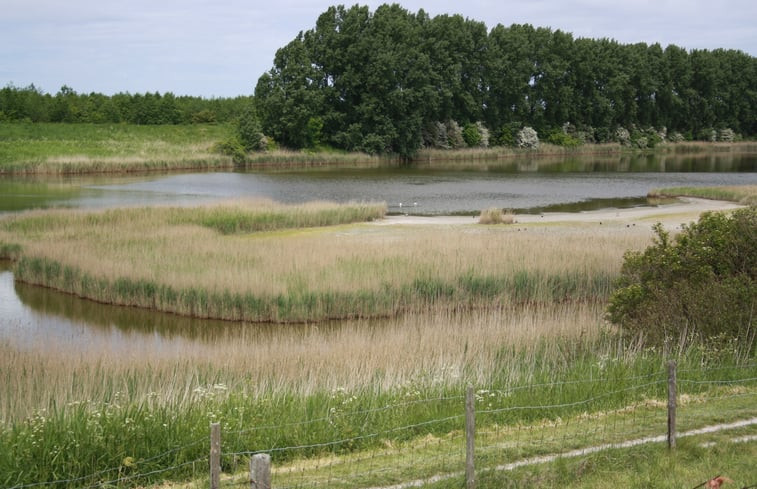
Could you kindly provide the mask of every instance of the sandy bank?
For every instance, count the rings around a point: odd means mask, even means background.
[[[667,227],[675,227],[681,224],[695,221],[701,213],[708,211],[724,211],[736,209],[741,205],[730,202],[693,198],[680,198],[678,202],[656,206],[646,206],[622,209],[611,208],[599,210],[570,213],[547,213],[534,215],[528,214],[518,214],[515,218],[517,224],[548,223],[597,223],[632,224],[636,222],[661,222]],[[463,216],[436,216],[432,217],[412,216],[389,216],[374,223],[377,225],[458,225],[477,224],[479,217]]]

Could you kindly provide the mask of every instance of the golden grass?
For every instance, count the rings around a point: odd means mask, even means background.
[[[479,217],[479,224],[513,224],[516,218],[512,212],[497,208],[490,208],[482,211]]]
[[[185,314],[233,319],[263,320],[320,319],[333,317],[392,315],[407,307],[424,306],[429,296],[442,305],[446,296],[459,308],[460,290],[466,293],[465,301],[481,299],[488,304],[508,303],[514,296],[502,292],[519,287],[529,292],[520,295],[520,300],[555,299],[553,287],[560,286],[574,291],[577,297],[604,297],[612,277],[617,275],[625,250],[644,248],[651,235],[650,229],[588,228],[584,226],[532,226],[522,231],[506,227],[480,227],[473,225],[440,229],[376,226],[360,224],[303,230],[226,234],[217,231],[214,219],[233,222],[237,214],[260,212],[244,206],[187,208],[145,208],[99,211],[37,211],[6,219],[0,223],[0,243],[20,244],[24,258],[41,259],[57,268],[69,268],[48,281],[29,267],[16,271],[22,280],[51,286],[100,301],[147,307]],[[275,303],[281,298],[299,300],[287,317],[279,312],[281,303],[257,316],[219,309],[185,310],[168,300],[134,293],[125,298],[114,292],[116,280],[124,280],[154,288],[171,287],[166,296],[200,288],[209,296],[227,294]],[[334,307],[311,301],[343,301]],[[300,210],[293,208],[286,212],[297,214]]]
[[[423,387],[456,385],[467,382],[485,386],[507,368],[514,381],[522,380],[524,359],[534,355],[533,366],[539,364],[536,355],[560,356],[558,339],[582,337],[587,343],[596,342],[606,327],[602,319],[603,307],[599,304],[559,304],[471,311],[463,314],[443,311],[420,315],[405,314],[390,320],[354,320],[335,325],[326,324],[263,328],[253,325],[206,342],[175,339],[168,345],[152,341],[150,336],[135,336],[131,342],[118,346],[118,351],[88,349],[86,353],[74,354],[53,345],[44,345],[30,350],[17,348],[10,344],[0,344],[0,370],[3,376],[0,391],[0,424],[29,417],[35,409],[49,409],[51,401],[61,406],[84,401],[95,403],[107,402],[116,391],[129,398],[173,406],[186,406],[198,397],[213,393],[212,385],[224,385],[214,393],[242,392],[256,398],[284,395],[306,395],[339,389],[382,392],[397,389],[409,391]]]

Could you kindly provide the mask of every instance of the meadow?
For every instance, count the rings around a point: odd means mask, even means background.
[[[1,123],[0,128],[0,174],[27,173],[61,174],[66,173],[101,173],[170,170],[190,168],[207,169],[231,166],[230,158],[213,151],[213,145],[230,134],[232,130],[231,126],[223,124],[142,126],[127,124],[66,124],[44,123]]]

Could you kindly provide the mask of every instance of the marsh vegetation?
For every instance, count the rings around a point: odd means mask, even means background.
[[[627,338],[604,320],[606,304],[627,250],[641,251],[652,242],[655,216],[632,221],[569,223],[541,222],[505,226],[457,225],[374,225],[386,212],[385,204],[315,204],[288,206],[262,201],[236,201],[195,207],[143,207],[97,210],[36,210],[3,217],[0,221],[0,253],[12,260],[15,277],[98,301],[239,321],[236,333],[214,335],[212,342],[190,341],[158,346],[140,342],[74,353],[60,345],[19,347],[9,338],[0,343],[2,446],[0,472],[9,485],[82,477],[135,463],[144,471],[182,465],[169,476],[177,480],[198,477],[197,471],[183,464],[204,456],[208,422],[220,420],[235,436],[225,442],[228,451],[308,444],[369,430],[382,431],[434,417],[456,416],[460,396],[468,384],[502,394],[496,402],[550,405],[559,393],[566,407],[514,413],[504,422],[516,426],[583,418],[580,405],[569,404],[593,396],[603,400],[591,409],[628,411],[629,407],[665,396],[660,387],[644,380],[659,375],[666,355]],[[706,395],[708,379],[728,377],[751,367],[738,344],[725,343],[716,352],[695,345],[679,353],[679,362]],[[324,447],[277,455],[277,464],[307,465],[301,458],[316,460],[418,441],[399,433],[396,438],[359,440],[338,448]],[[455,423],[439,423],[431,434],[443,438],[458,429]],[[331,317],[353,318],[335,328],[321,320]],[[301,322],[260,328],[250,321]],[[550,389],[527,389],[527,385],[561,383]],[[324,419],[323,424],[298,425],[304,419]],[[701,411],[707,420],[723,414],[719,412]],[[667,224],[697,217],[676,215]],[[748,406],[733,405],[735,412],[752,412]],[[588,384],[572,381],[588,378],[605,380]],[[748,400],[753,393],[748,387],[740,393]],[[374,412],[369,419],[352,413]]]
[[[16,260],[15,273],[18,280],[55,288],[101,302],[150,308],[193,316],[252,321],[309,321],[336,318],[388,316],[402,311],[441,308],[465,309],[515,304],[602,301],[607,297],[625,249],[640,249],[649,238],[648,232],[631,233],[609,227],[587,234],[581,225],[572,229],[537,227],[521,232],[511,228],[464,227],[446,230],[441,240],[437,229],[384,229],[363,225],[295,229],[293,222],[327,225],[376,219],[385,213],[384,205],[306,206],[274,206],[250,203],[192,208],[153,207],[99,211],[40,211],[5,219],[0,225],[0,241]]]

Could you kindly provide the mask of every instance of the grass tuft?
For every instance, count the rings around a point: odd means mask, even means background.
[[[512,212],[497,208],[490,208],[482,211],[479,217],[479,224],[513,224],[515,221],[515,216]]]

